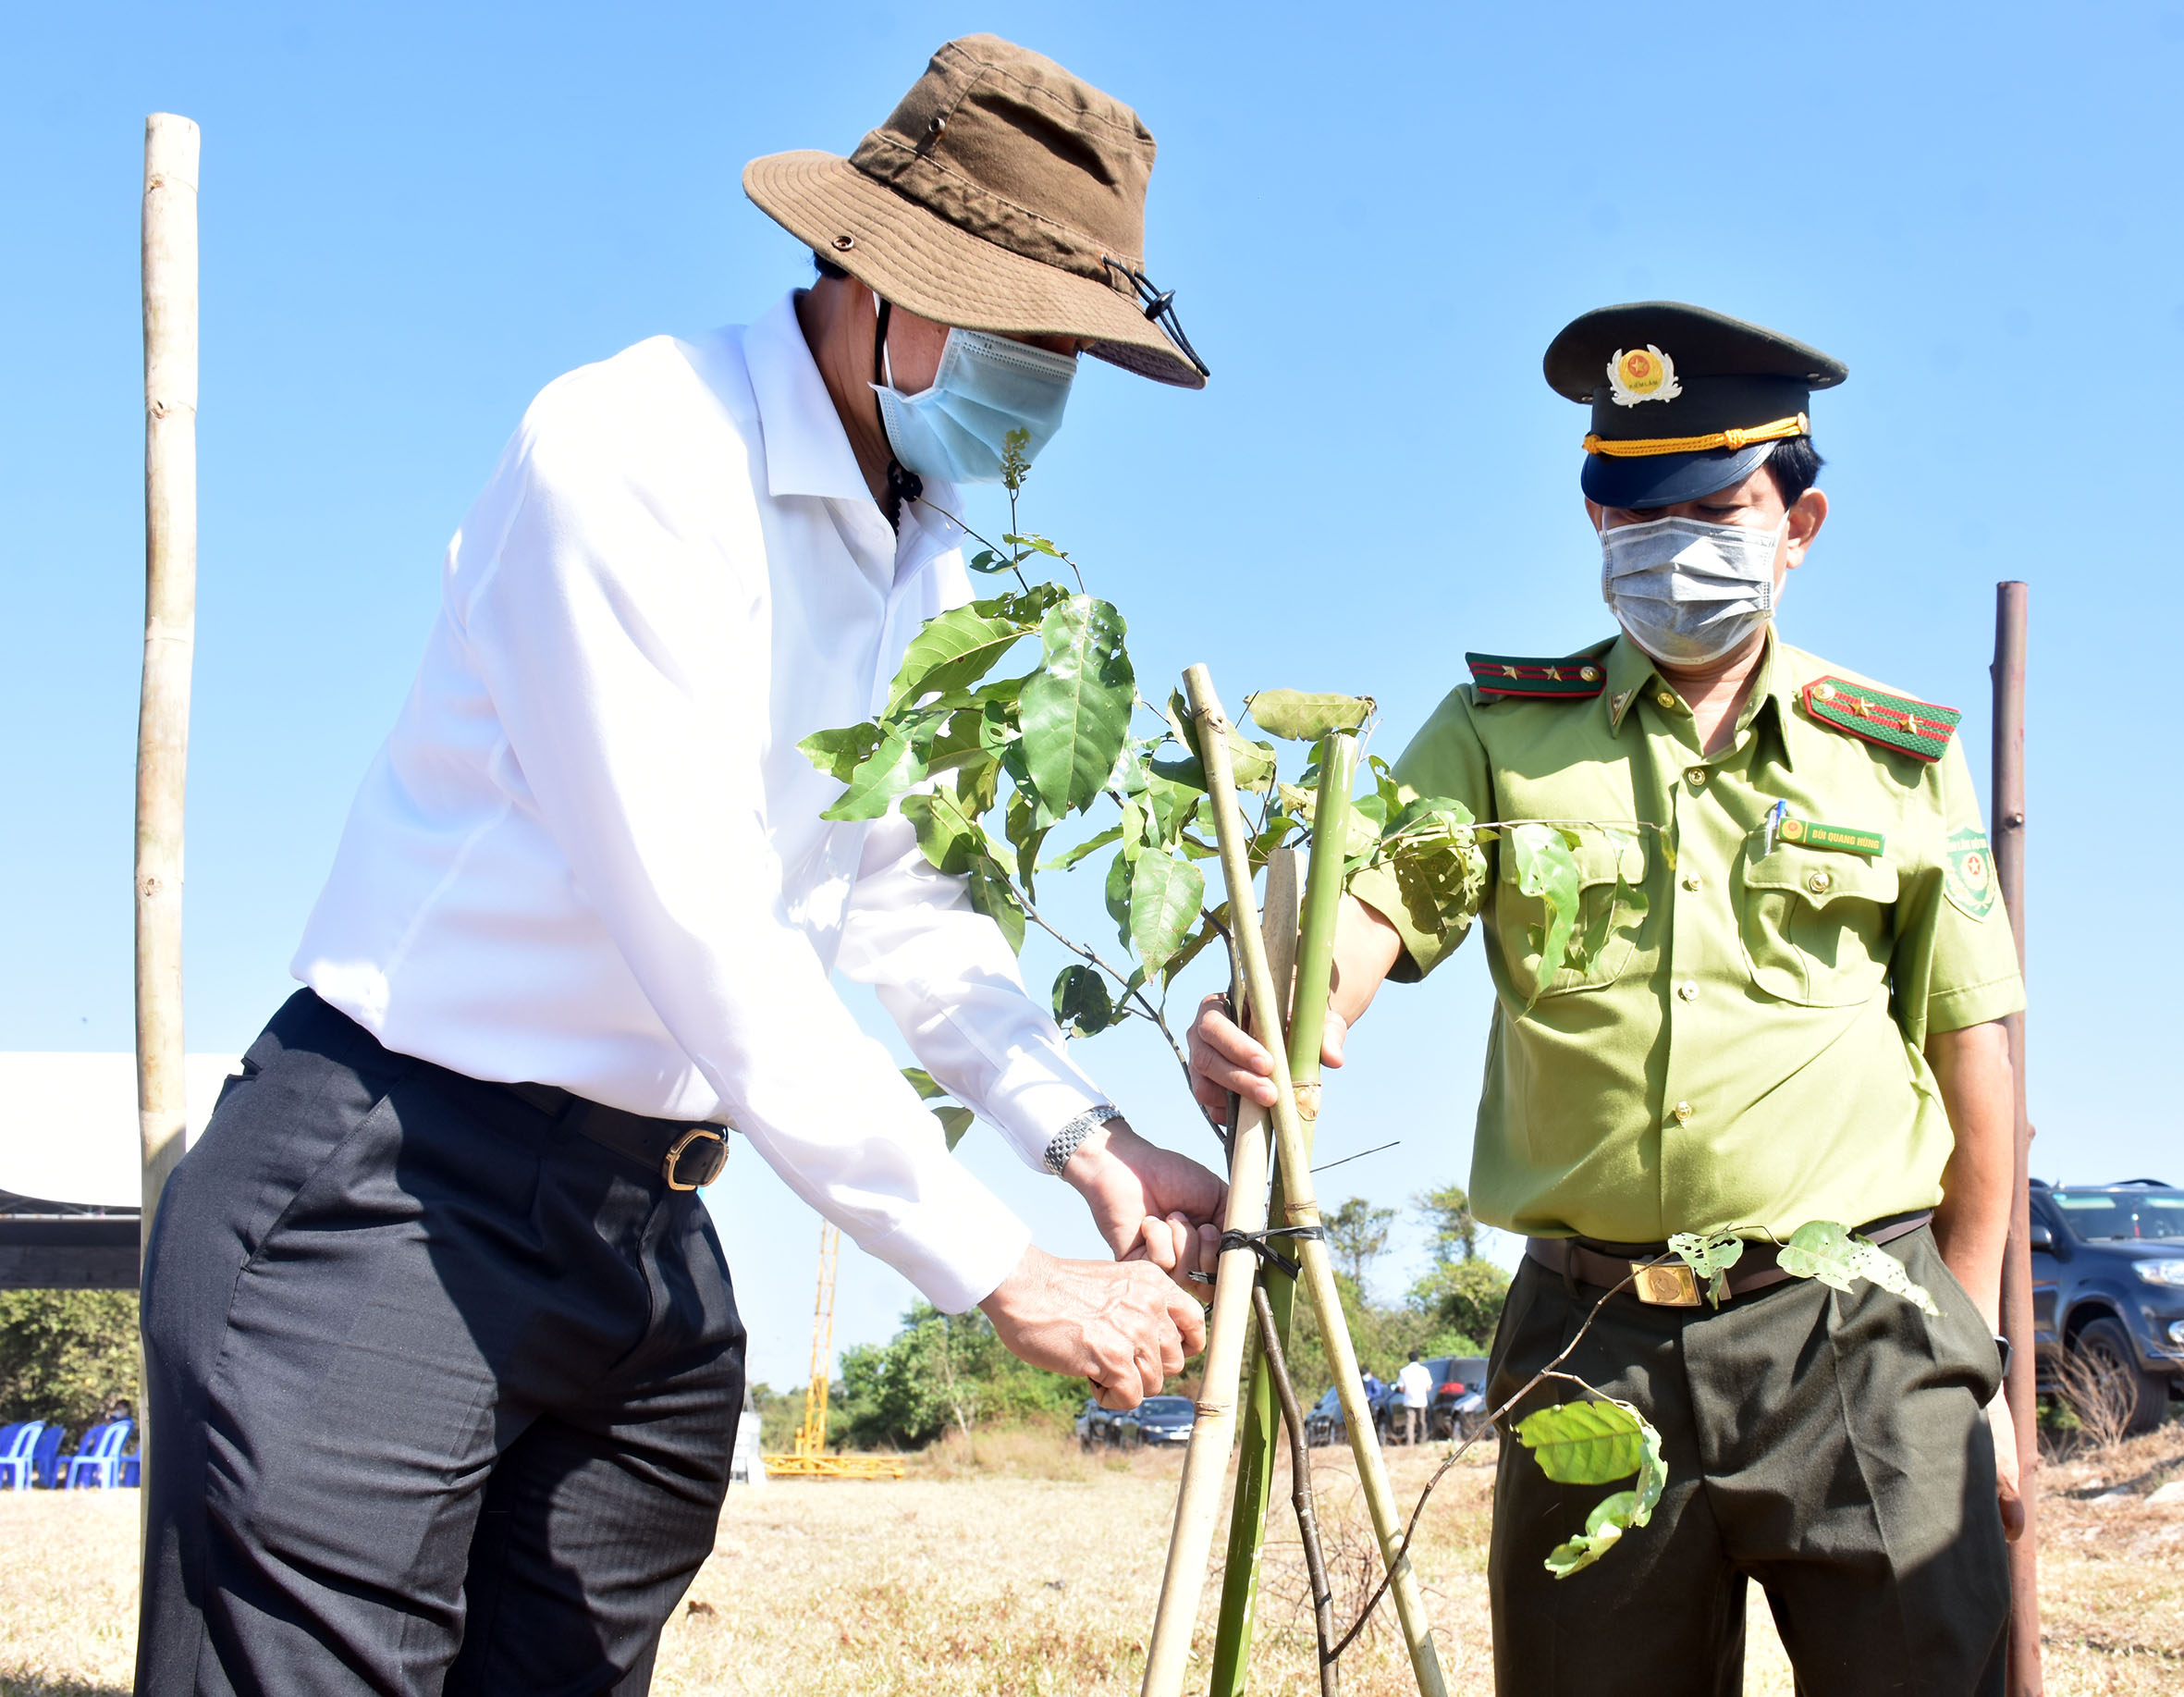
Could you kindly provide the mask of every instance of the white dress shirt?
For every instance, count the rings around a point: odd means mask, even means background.
[[[869,493],[788,296],[757,323],[690,342],[659,337],[555,381],[536,399],[447,554],[440,611],[411,695],[364,780],[292,971],[391,1049],[487,1081],[540,1081],[644,1115],[731,1122],[797,1193],[950,1312],[973,1306],[1012,1272],[1030,1238],[1022,1223],[949,1154],[936,1121],[830,987],[831,969],[873,986],[924,1066],[1037,1165],[1055,1131],[1099,1101],[994,924],[970,908],[963,883],[929,867],[899,814],[870,824],[821,819],[841,790],[795,746],[809,732],[869,718],[922,621],[971,597],[956,525],[918,506],[892,531]],[[927,500],[952,509],[953,491],[933,484]]]

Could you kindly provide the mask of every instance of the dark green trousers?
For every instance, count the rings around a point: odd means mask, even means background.
[[[2010,1581],[1983,1407],[1999,1384],[1999,1355],[1987,1327],[1923,1228],[1888,1245],[1944,1311],[1939,1321],[1862,1282],[1852,1295],[1798,1280],[1726,1302],[1721,1310],[1646,1306],[1626,1293],[1611,1297],[1564,1368],[1638,1408],[1662,1431],[1670,1480],[1649,1526],[1630,1533],[1593,1567],[1557,1581],[1541,1564],[1614,1486],[1557,1486],[1514,1438],[1501,1445],[1490,1569],[1497,1689],[1502,1697],[1737,1697],[1742,1686],[1748,1579],[1762,1585],[1804,1697],[1983,1697],[2003,1691]],[[1494,1344],[1489,1400],[1498,1406],[1569,1342],[1602,1293],[1528,1260],[1517,1273]],[[1550,1380],[1509,1417],[1583,1394]]]

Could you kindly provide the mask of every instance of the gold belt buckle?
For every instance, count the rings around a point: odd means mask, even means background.
[[[1642,1303],[1654,1306],[1696,1307],[1699,1305],[1699,1294],[1695,1273],[1689,1265],[1679,1260],[1667,1262],[1630,1262],[1634,1293]]]
[[[708,1126],[692,1126],[679,1137],[663,1157],[661,1171],[669,1189],[681,1191],[694,1191],[717,1178],[726,1163],[728,1151],[726,1138],[719,1131]],[[709,1138],[718,1145],[704,1173],[691,1182],[685,1182],[678,1175],[681,1158],[695,1142]]]

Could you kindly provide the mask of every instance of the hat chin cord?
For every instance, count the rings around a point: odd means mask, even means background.
[[[873,403],[879,420],[882,440],[889,448],[887,515],[891,525],[899,527],[901,510],[904,503],[918,501],[923,496],[923,478],[904,467],[893,453],[877,396]],[[874,384],[892,388],[891,369],[888,355],[888,335],[892,304],[871,290],[877,306],[874,359]]]

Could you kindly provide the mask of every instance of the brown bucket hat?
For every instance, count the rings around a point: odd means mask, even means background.
[[[890,301],[936,322],[967,329],[1087,338],[1093,355],[1161,383],[1202,388],[1207,374],[1175,321],[1170,300],[1144,278],[1143,210],[1156,144],[1135,112],[1041,55],[988,33],[947,43],[884,124],[868,134],[848,159],[815,150],[759,157],[745,167],[742,186],[755,203],[794,235]]]

